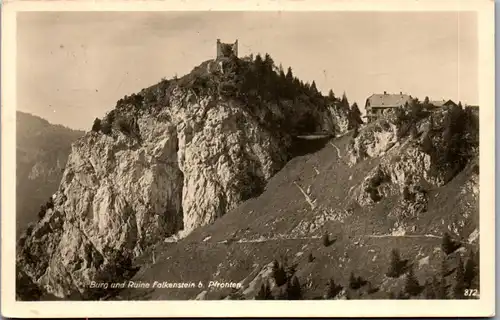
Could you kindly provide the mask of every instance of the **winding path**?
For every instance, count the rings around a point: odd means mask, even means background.
[[[291,238],[283,237],[262,238],[254,239],[244,239],[232,240],[234,241],[228,240],[218,241],[217,244],[230,243],[260,243],[273,241],[290,240],[316,240],[322,238],[319,236],[313,236],[311,237],[289,237]],[[400,235],[382,234],[380,235],[362,235],[359,237],[372,238],[392,238],[390,237],[399,238],[434,238],[439,239],[442,237],[430,234],[420,234],[404,235]]]

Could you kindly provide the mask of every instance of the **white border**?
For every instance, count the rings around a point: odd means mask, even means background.
[[[495,115],[494,94],[494,2],[490,0],[475,0],[361,1],[327,1],[323,0],[293,1],[221,1],[183,0],[153,1],[33,1],[13,0],[3,4],[2,19],[2,60],[1,68],[2,84],[1,109],[2,115],[1,134],[2,218],[1,268],[2,316],[9,317],[171,317],[219,316],[232,317],[267,316],[312,317],[317,316],[344,317],[461,316],[493,316],[495,308],[495,246],[494,199],[495,189],[494,160]],[[206,10],[221,11],[402,11],[474,11],[478,13],[479,54],[480,154],[480,261],[481,298],[477,300],[428,301],[424,300],[392,300],[272,301],[137,301],[61,302],[15,302],[15,182],[15,173],[16,39],[16,12],[21,11],[202,11]]]

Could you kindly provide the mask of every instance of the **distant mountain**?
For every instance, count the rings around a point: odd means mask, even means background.
[[[16,227],[18,237],[30,222],[34,222],[38,219],[37,214],[40,208],[58,188],[67,159],[71,149],[71,143],[83,135],[84,131],[73,130],[60,125],[54,125],[40,117],[17,111],[16,124],[17,161],[16,174]]]

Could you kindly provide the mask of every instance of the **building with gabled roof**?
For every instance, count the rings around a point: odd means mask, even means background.
[[[450,107],[457,106],[457,104],[453,101],[449,99],[448,100],[444,99],[440,100],[429,100],[429,103],[425,106],[427,110],[432,111],[437,110],[440,108],[446,107]]]
[[[373,94],[367,98],[365,106],[367,120],[369,122],[377,118],[385,112],[385,111],[390,109],[401,108],[409,106],[413,99],[411,95],[401,93],[397,94],[389,94],[385,90],[383,94]]]

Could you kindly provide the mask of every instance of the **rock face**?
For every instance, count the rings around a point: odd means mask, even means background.
[[[17,146],[16,157],[16,215],[17,239],[30,223],[36,221],[40,205],[46,202],[57,189],[59,185],[67,159],[71,149],[71,143],[83,136],[84,132],[70,129],[59,125],[54,125],[39,117],[18,111],[16,115],[16,140]]]
[[[348,146],[347,151],[350,167],[369,158],[377,161],[377,165],[367,175],[355,193],[356,202],[363,206],[373,205],[385,198],[398,197],[398,201],[389,214],[395,221],[392,233],[403,234],[416,231],[414,224],[401,223],[401,221],[417,220],[420,213],[427,211],[428,197],[428,190],[443,186],[464,169],[468,162],[470,169],[477,165],[478,138],[477,117],[469,111],[457,108],[435,112],[414,121],[405,123],[401,119],[404,115],[389,114],[384,118],[370,124],[357,135]],[[469,190],[461,192],[474,195],[474,190],[478,189],[478,172],[473,172],[467,184]],[[461,234],[464,224],[459,228],[449,227],[457,235]]]
[[[182,230],[186,234],[198,227],[211,223],[244,201],[262,192],[267,182],[290,159],[291,133],[272,125],[287,121],[288,128],[300,130],[300,121],[306,114],[315,129],[331,131],[337,123],[347,123],[348,112],[329,113],[328,109],[305,102],[298,103],[285,99],[253,106],[229,95],[207,94],[175,82],[167,86],[158,85],[132,98],[140,97],[138,103],[130,99],[124,101],[90,132],[73,144],[59,189],[53,196],[53,204],[38,223],[23,236],[19,244],[18,265],[29,278],[47,292],[58,297],[78,296],[85,299],[96,293],[88,288],[91,281],[108,277],[116,281],[124,274],[119,272],[119,264],[128,263],[146,248]],[[339,130],[348,129],[342,125]]]
[[[145,294],[132,289],[124,289],[110,299],[115,300],[254,299],[268,288],[274,299],[280,299],[290,286],[279,279],[288,273],[288,279],[298,277],[304,299],[325,299],[325,295],[331,299],[394,299],[396,294],[405,291],[405,275],[390,277],[392,250],[397,250],[407,265],[412,267],[420,285],[433,277],[454,287],[455,273],[443,275],[443,264],[451,271],[459,261],[475,264],[476,258],[468,259],[478,253],[479,223],[477,135],[476,119],[466,110],[438,110],[434,114],[396,115],[378,120],[364,127],[332,139],[317,151],[291,160],[269,180],[262,194],[244,203],[211,224],[198,228],[179,242],[159,245],[154,260],[146,255],[140,271],[134,275],[133,281],[206,281],[225,279],[242,284],[240,290],[208,290],[204,288],[169,290],[154,289]],[[461,245],[453,254],[442,248],[444,233]],[[273,259],[284,264],[283,272],[273,272]],[[478,289],[477,274],[471,277],[471,286]],[[424,292],[411,295],[415,298],[427,298]],[[203,265],[203,268],[182,268],[187,265]],[[357,283],[355,276],[366,280],[366,284]]]

